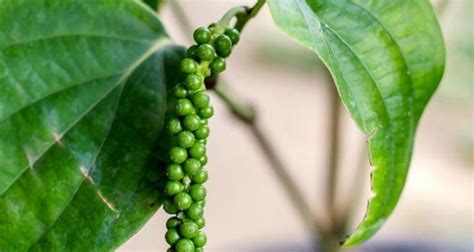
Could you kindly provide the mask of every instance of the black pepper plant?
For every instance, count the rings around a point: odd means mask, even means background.
[[[0,251],[108,251],[117,248],[141,228],[161,206],[170,216],[166,222],[167,232],[163,235],[171,252],[202,252],[208,240],[203,230],[207,190],[204,184],[209,178],[207,164],[212,155],[206,146],[210,131],[208,122],[215,113],[207,89],[215,92],[238,118],[251,128],[285,188],[311,230],[317,230],[324,251],[337,251],[340,243],[346,247],[359,245],[375,235],[395,208],[403,189],[409,167],[416,129],[423,111],[440,82],[444,70],[445,54],[442,35],[434,12],[428,0],[304,0],[257,0],[254,7],[233,7],[217,23],[198,28],[191,35],[196,43],[186,50],[174,43],[161,23],[157,11],[164,1],[112,0],[0,0]],[[342,101],[360,129],[369,135],[368,146],[373,171],[371,175],[373,195],[361,224],[347,237],[346,223],[338,218],[332,205],[328,206],[332,218],[326,226],[313,219],[310,208],[287,170],[273,153],[273,146],[258,127],[253,110],[241,104],[222,88],[221,73],[227,68],[226,60],[242,36],[259,36],[242,33],[243,29],[267,4],[277,26],[290,36],[317,54],[330,72]],[[186,31],[187,26],[181,9],[174,8]],[[168,1],[170,5],[178,6],[176,1]]]

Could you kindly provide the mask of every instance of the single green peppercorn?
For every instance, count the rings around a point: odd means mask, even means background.
[[[187,210],[186,211],[186,215],[192,220],[197,220],[203,217],[204,211],[203,206],[195,203]],[[196,228],[198,228],[197,226],[196,224]]]
[[[204,252],[204,250],[201,246],[201,248],[195,248],[194,252]]]
[[[203,27],[199,27],[201,28],[198,28],[194,31],[193,36],[194,40],[199,44],[205,44],[210,42],[211,38],[211,33],[208,28]]]
[[[207,170],[203,169],[201,169],[198,173],[192,176],[191,177],[191,178],[194,183],[201,184],[205,183],[208,179],[208,174]]]
[[[198,49],[198,55],[201,60],[206,61],[211,61],[216,57],[216,53],[215,48],[208,44],[202,44],[204,45],[200,45]]]
[[[209,106],[210,100],[209,96],[204,91],[200,91],[192,95],[192,101],[196,108],[204,108]]]
[[[179,192],[174,198],[174,203],[177,209],[182,210],[187,210],[192,204],[192,198],[185,192]]]
[[[188,92],[184,84],[179,84],[175,86],[173,90],[173,95],[177,98],[183,98],[187,97],[188,93]]]
[[[225,71],[226,67],[226,62],[224,58],[220,57],[216,57],[212,62],[210,66],[212,71],[215,73],[220,73],[224,71]]]
[[[214,110],[213,106],[209,105],[209,106],[205,108],[199,109],[198,114],[201,118],[205,119],[209,119],[210,118],[214,115]]]
[[[168,230],[165,235],[166,242],[170,245],[173,245],[177,243],[180,238],[180,236],[178,232],[175,228],[172,228]]]
[[[205,232],[199,231],[197,235],[193,238],[193,241],[196,247],[200,248],[205,246],[207,242],[207,236],[203,233]]]
[[[228,36],[231,40],[233,45],[237,45],[240,40],[240,33],[237,29],[231,28],[227,28],[224,34]]]
[[[197,62],[190,58],[186,58],[181,61],[181,66],[180,64],[181,69],[184,73],[191,74],[196,73],[198,69],[198,66]]]
[[[195,60],[198,60],[199,59],[198,52],[199,45],[194,45],[190,47],[189,47],[186,53],[187,57],[191,58]]]
[[[180,224],[180,220],[179,219],[175,217],[172,217],[168,219],[166,223],[166,226],[168,229],[175,228]]]
[[[200,218],[200,219],[194,221],[200,230],[201,228],[202,230],[203,226],[204,228],[206,223],[204,218]]]
[[[166,127],[168,132],[170,135],[174,135],[182,131],[182,127],[181,123],[179,119],[175,117],[174,117],[170,119],[169,120]]]
[[[215,51],[216,49],[217,53],[224,52],[228,51],[232,49],[232,42],[230,38],[226,35],[220,34],[222,35],[217,36],[217,37],[214,42],[215,46]]]
[[[191,131],[194,131],[200,128],[201,124],[201,120],[199,116],[195,114],[191,114],[187,116],[186,116],[183,121],[183,124],[185,128]]]
[[[187,175],[191,176],[197,174],[201,168],[201,164],[197,159],[191,158],[185,161],[183,165],[183,168]]]
[[[194,133],[195,134],[195,138],[200,139],[198,140],[203,140],[207,139],[210,134],[210,130],[208,126],[208,125],[205,124],[198,128]]]
[[[177,194],[178,193],[182,192],[184,190],[184,186],[179,182],[175,181],[169,181],[165,186],[165,192],[167,196],[172,196]]]
[[[198,159],[203,167],[204,166],[207,164],[208,160],[207,155],[204,155]]]
[[[184,116],[192,113],[194,109],[193,105],[191,101],[185,98],[178,100],[176,106],[176,113],[181,116]]]
[[[219,56],[225,58],[231,55],[232,51],[232,49],[229,49],[225,51],[219,51],[218,54]]]
[[[178,147],[173,147],[170,151],[170,157],[171,161],[177,164],[180,164],[187,160],[188,155],[186,149],[185,149]]]
[[[199,229],[197,225],[192,221],[185,221],[185,222],[181,224],[179,229],[179,233],[186,238],[194,238],[198,233]]]
[[[199,89],[203,85],[202,81],[202,77],[197,74],[189,74],[186,79],[186,85],[189,90],[194,91]]]
[[[189,148],[193,146],[196,140],[194,135],[192,132],[188,131],[183,131],[179,133],[177,137],[178,145],[183,148]],[[190,116],[189,114],[187,117]]]
[[[167,166],[166,174],[170,180],[175,181],[177,181],[183,179],[184,175],[184,173],[180,165],[176,164],[171,164]]]
[[[187,239],[180,239],[176,244],[175,246],[176,252],[194,252],[195,248],[194,244],[191,240]]]
[[[206,146],[204,144],[200,143],[195,143],[189,150],[189,155],[194,158],[199,158],[205,155],[206,153]]]
[[[193,185],[188,188],[188,192],[191,197],[194,201],[200,201],[205,199],[207,194],[207,191],[205,187],[199,184],[194,184],[196,185]]]
[[[200,201],[199,201],[195,203],[195,204],[199,205],[204,208],[206,204],[206,200],[205,199]]]
[[[163,203],[163,207],[166,213],[171,214],[176,214],[179,210],[175,207],[174,203],[169,200],[164,200]]]

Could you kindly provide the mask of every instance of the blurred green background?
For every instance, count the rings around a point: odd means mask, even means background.
[[[406,187],[398,206],[381,231],[364,246],[353,251],[454,251],[473,250],[473,198],[474,130],[473,124],[474,58],[474,0],[452,0],[448,1],[433,1],[434,6],[445,6],[440,12],[440,21],[447,46],[447,65],[445,75],[440,87],[427,108],[419,126],[411,168]],[[322,66],[316,56],[287,37],[275,27],[266,6],[258,17],[250,22],[243,34],[242,39],[228,63],[228,70],[224,75],[239,97],[256,105],[259,115],[259,121],[271,138],[272,143],[298,183],[303,189],[315,212],[325,219],[324,195],[329,139],[328,135],[331,85]],[[212,134],[208,148],[210,177],[206,210],[208,242],[207,251],[311,251],[311,236],[275,178],[247,128],[232,117],[223,103],[213,96],[217,112],[211,123]],[[360,154],[365,148],[366,136],[362,135],[352,122],[346,111],[341,115],[342,125],[342,140],[340,144],[342,173],[339,179],[338,203],[360,197],[351,226],[355,227],[363,215],[370,192],[369,177],[370,169],[368,165],[359,171],[356,167]],[[163,238],[167,215],[160,210],[145,227],[121,247],[120,251],[165,251],[167,247]],[[217,20],[231,7],[244,4],[252,5],[255,1],[170,0],[179,2],[184,8],[194,26],[204,26]],[[160,16],[171,36],[180,44],[189,45],[190,34],[185,34],[168,4],[161,9]],[[360,193],[353,191],[350,184],[354,176],[364,176]]]

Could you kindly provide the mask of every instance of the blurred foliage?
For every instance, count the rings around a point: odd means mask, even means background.
[[[474,1],[452,1],[447,7],[446,13],[441,20],[441,23],[446,40],[447,54],[447,66],[444,79],[440,89],[443,99],[456,102],[471,102],[473,98],[473,83],[474,79],[472,70],[474,69],[474,37],[472,25],[473,20],[472,15],[474,8]]]

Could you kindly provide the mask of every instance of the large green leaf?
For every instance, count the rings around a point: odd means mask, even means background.
[[[154,10],[159,10],[162,5],[164,2],[164,0],[144,0],[144,2]]]
[[[64,0],[34,1],[24,0],[0,0],[0,123],[0,247],[2,251],[42,250],[47,251],[102,251],[116,247],[137,230],[160,205],[160,191],[156,184],[160,181],[151,155],[162,127],[166,104],[167,64],[176,64],[178,59],[170,42],[160,22],[153,12],[139,1],[107,0],[86,0],[82,1]]]
[[[293,1],[281,0],[268,0],[269,6],[276,24],[285,32],[318,54],[330,71],[335,81],[343,102],[360,128],[366,133],[370,134],[369,145],[370,159],[374,169],[372,176],[372,189],[374,196],[370,199],[366,215],[356,230],[345,242],[345,247],[359,244],[371,237],[379,230],[396,205],[401,194],[406,178],[411,157],[416,128],[422,112],[438,85],[444,71],[445,55],[443,41],[439,25],[428,0],[297,0]]]

